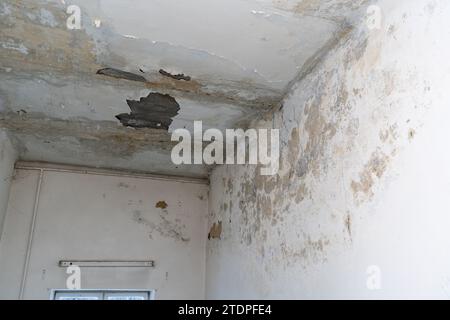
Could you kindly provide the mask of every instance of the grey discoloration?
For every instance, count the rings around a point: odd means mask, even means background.
[[[177,80],[181,80],[190,81],[191,79],[192,78],[183,74],[172,74],[162,69],[160,69],[159,72],[161,75]]]
[[[131,110],[131,114],[120,114],[115,117],[125,126],[137,128],[148,128],[163,129],[167,130],[172,122],[172,118],[178,114],[180,107],[176,100],[172,97],[170,95],[157,93],[150,93],[147,97],[142,98],[138,101],[132,100],[126,100]]]
[[[93,27],[93,18],[87,8],[81,7],[83,14],[83,28],[74,32],[66,28],[67,15],[65,6],[58,2],[40,1],[36,4],[21,0],[5,0],[2,9],[4,13],[0,23],[0,59],[7,61],[7,67],[12,69],[18,76],[22,72],[35,78],[41,73],[67,77],[75,75],[80,82],[92,76],[92,80],[111,77],[110,85],[113,89],[122,86],[127,81],[114,81],[125,79],[135,82],[135,86],[142,86],[155,91],[201,100],[227,103],[253,109],[269,109],[282,98],[282,90],[269,87],[264,78],[257,82],[248,80],[249,74],[233,62],[212,54],[172,45],[164,42],[154,42],[144,38],[134,42],[125,38],[110,26],[104,25],[100,29]],[[159,71],[164,66],[154,65],[145,68],[145,77],[139,74],[138,68],[133,72],[130,66],[141,65],[142,60],[158,61],[162,57],[173,62],[176,67],[186,69],[190,72],[199,64],[198,54],[202,54],[201,69],[212,71],[218,68],[228,71],[232,70],[231,74],[244,72],[241,79],[218,79],[211,77],[204,78],[196,77],[195,81],[189,76],[181,74],[167,74],[163,77]],[[97,70],[103,77],[94,77]],[[114,66],[106,69],[105,66]]]
[[[126,188],[126,189],[130,187],[127,183],[121,182],[119,182],[118,187],[122,188]]]
[[[361,37],[354,37],[346,38],[345,41],[345,45],[351,48],[348,53],[344,58],[344,62],[346,67],[359,60],[363,57],[367,49],[368,45],[368,41],[367,36],[363,35],[359,36]]]
[[[414,132],[398,125],[399,120],[393,121],[398,104],[400,76],[394,64],[389,68],[378,68],[383,52],[383,44],[379,33],[362,28],[353,31],[346,29],[325,48],[314,57],[302,68],[298,78],[283,102],[283,108],[274,109],[255,123],[259,124],[268,118],[274,128],[280,128],[281,144],[280,170],[277,175],[266,177],[259,176],[257,167],[251,166],[235,170],[232,166],[215,170],[212,176],[213,188],[219,189],[220,199],[213,206],[214,213],[209,221],[228,220],[231,226],[226,228],[227,240],[220,243],[209,242],[212,253],[225,247],[239,244],[252,255],[252,261],[261,262],[266,271],[293,265],[305,267],[309,265],[326,261],[334,249],[352,245],[358,235],[359,213],[362,207],[372,200],[388,177],[387,173],[401,142],[400,136],[402,132],[412,139]],[[223,204],[232,199],[236,204],[229,213]],[[228,178],[233,181],[234,191],[227,184]],[[360,84],[367,78],[368,83]]]
[[[397,129],[398,131],[398,126],[397,124],[393,124],[388,128],[381,130],[380,129],[379,137],[380,135],[380,140],[385,143],[394,143],[397,138],[398,138],[398,134]]]
[[[373,3],[377,0],[304,0],[298,1],[292,6],[283,5],[283,0],[272,0],[276,3],[280,3],[279,6],[284,9],[300,15],[311,15],[320,18],[335,21],[333,22],[344,24],[355,23],[355,19],[361,15],[366,7],[371,3]]]
[[[55,17],[50,11],[43,8],[41,8],[39,12],[39,22],[44,25],[46,25],[53,28],[58,26],[58,22]]]
[[[144,78],[145,77],[133,73],[120,70],[112,68],[105,68],[97,71],[97,74],[111,77],[121,79],[133,81],[144,82],[148,81]]]
[[[163,237],[167,237],[172,238],[177,241],[186,242],[190,241],[189,237],[185,236],[184,231],[185,227],[177,222],[174,222],[169,219],[167,210],[161,210],[158,216],[158,221],[154,222],[154,217],[148,217],[138,209],[133,212],[133,220],[139,224],[143,225],[149,229],[150,234],[149,235],[151,239],[152,233],[156,232]]]
[[[345,217],[344,222],[346,231],[347,231],[349,237],[352,238],[352,218],[350,214],[347,214]]]
[[[82,142],[87,147],[91,145],[99,152],[103,151],[111,155],[131,156],[133,153],[144,150],[150,141],[156,147],[161,150],[170,150],[171,146],[167,148],[170,141],[170,136],[165,131],[148,128],[140,130],[128,130],[111,121],[91,121],[84,119],[76,119],[64,120],[49,118],[41,114],[31,113],[29,112],[25,114],[9,113],[0,114],[0,127],[17,134],[35,136],[41,139],[45,139],[52,141],[66,137],[71,137],[75,140]],[[94,146],[97,141],[102,141],[102,147]]]
[[[292,90],[293,86],[303,80],[307,75],[311,73],[320,62],[325,58],[328,53],[347,37],[352,29],[348,26],[344,25],[312,56],[304,62],[298,74],[289,84],[286,89],[285,94],[286,94]]]
[[[416,130],[412,128],[411,127],[408,131],[408,138],[410,141],[414,139],[416,135]]]
[[[1,47],[5,49],[12,50],[19,52],[24,55],[28,55],[29,53],[29,49],[22,43],[20,43],[18,39],[15,39],[11,38],[9,39],[5,39],[5,41],[1,43]]]
[[[141,153],[158,153],[161,148],[170,149],[172,145],[169,141],[157,137],[145,146],[142,140],[134,141],[132,135],[124,132],[119,125],[113,133],[114,116],[118,114],[123,124],[130,127],[166,129],[169,125],[173,128],[183,127],[194,118],[203,121],[208,127],[246,128],[258,113],[279,106],[289,82],[303,66],[306,75],[329,47],[328,39],[338,36],[345,23],[309,17],[310,11],[297,10],[298,16],[281,14],[277,4],[268,2],[267,15],[250,16],[246,1],[236,1],[231,4],[237,11],[238,23],[244,27],[251,18],[256,27],[239,37],[241,50],[230,50],[230,30],[222,27],[227,18],[212,5],[206,3],[203,9],[210,15],[214,31],[207,36],[225,38],[215,44],[191,32],[188,41],[180,41],[179,34],[169,34],[181,26],[179,21],[173,21],[170,28],[160,28],[151,32],[144,32],[146,21],[165,20],[170,11],[161,10],[161,17],[148,18],[155,10],[143,0],[136,4],[137,10],[132,13],[134,24],[123,20],[125,8],[121,9],[120,1],[115,0],[106,7],[91,1],[76,1],[82,12],[82,29],[70,31],[66,25],[68,4],[57,0],[3,0],[0,6],[0,92],[5,102],[1,108],[7,111],[26,110],[31,117],[24,119],[23,128],[35,114],[44,114],[46,118],[38,119],[41,126],[33,125],[34,131],[25,129],[27,136],[18,130],[19,122],[5,126],[17,126],[13,133],[28,147],[38,141],[45,141],[45,148],[29,148],[29,157],[47,161],[74,159],[77,155],[88,153],[90,157],[88,165],[98,165],[120,168],[128,165],[125,160],[137,159]],[[153,115],[143,118],[124,109],[123,99],[138,100],[149,92],[157,92],[175,97],[181,108],[177,113]],[[331,14],[334,9],[340,18],[356,8],[345,0],[341,6],[327,4],[319,9]],[[155,157],[147,156],[148,166],[133,164],[133,169],[159,170],[161,162],[171,167],[170,156],[165,152],[166,159],[158,158],[157,163],[151,163]],[[78,126],[79,121],[90,128],[85,135]],[[190,175],[192,169],[186,170],[186,166],[179,166],[181,174]],[[44,158],[50,151],[61,156]],[[82,164],[86,157],[78,156],[77,164]],[[100,27],[94,25],[97,18],[103,21]],[[65,133],[61,125],[67,121],[68,128]],[[195,11],[191,21],[199,21]],[[206,175],[208,168],[202,167],[202,175]],[[254,10],[261,4],[249,4]],[[308,33],[301,32],[302,27],[307,27]],[[72,126],[69,120],[74,120],[77,124]],[[48,134],[54,130],[58,131],[56,135]],[[92,132],[92,128],[98,128],[98,132]],[[313,54],[315,58],[307,61]]]
[[[83,118],[72,118],[65,120],[54,118],[50,118],[42,114],[29,111],[25,114],[19,115],[15,112],[4,113],[0,114],[0,127],[8,132],[20,158],[25,161],[41,161],[81,166],[98,167],[136,172],[158,173],[178,176],[203,177],[207,175],[206,169],[201,166],[177,165],[167,162],[172,148],[177,142],[170,142],[170,136],[167,131],[149,128],[144,128],[137,130],[127,128],[114,121],[93,121]],[[148,151],[150,146],[152,152]]]
[[[314,263],[325,262],[326,260],[324,254],[327,248],[331,245],[331,241],[327,237],[316,239],[312,239],[308,236],[303,242],[300,246],[290,245],[283,242],[281,245],[281,251],[284,257],[288,257],[287,262],[286,260],[287,265],[291,265],[295,263],[295,261],[310,261]]]

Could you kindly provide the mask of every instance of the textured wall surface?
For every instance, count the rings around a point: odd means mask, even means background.
[[[448,195],[450,181],[449,116],[450,54],[449,29],[450,3],[444,0],[390,1],[378,1],[382,16],[380,28],[370,29],[365,21],[344,36],[339,44],[308,74],[296,84],[285,99],[283,108],[268,116],[267,122],[280,129],[281,149],[280,171],[276,176],[262,177],[254,166],[222,166],[215,169],[211,178],[209,226],[213,235],[207,244],[207,298],[419,298],[423,297],[446,298],[450,296],[450,261],[448,251],[450,221]],[[370,285],[375,275],[379,281],[378,290]]]
[[[13,177],[14,169],[14,164],[16,160],[17,154],[8,137],[3,131],[0,131],[0,240],[1,238],[1,231],[3,228],[3,223],[7,208],[10,186]]]

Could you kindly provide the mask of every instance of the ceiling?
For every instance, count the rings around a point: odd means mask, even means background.
[[[243,127],[261,113],[279,104],[290,85],[318,54],[327,49],[332,41],[346,28],[352,25],[364,10],[367,0],[77,0],[2,0],[0,6],[0,128],[9,132],[19,150],[21,159],[196,177],[207,177],[208,167],[200,165],[173,165],[170,160],[170,132],[177,128],[192,128],[194,120],[202,120],[204,128],[230,128]],[[67,7],[77,5],[81,10],[81,30],[72,30],[67,28]]]

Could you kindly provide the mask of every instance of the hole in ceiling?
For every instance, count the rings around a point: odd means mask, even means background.
[[[148,81],[142,76],[132,73],[112,68],[105,68],[97,71],[97,74],[103,75],[120,79],[124,79],[132,81],[144,82]]]
[[[151,128],[168,130],[170,125],[172,122],[172,118],[178,114],[180,107],[176,100],[171,96],[167,94],[151,93],[147,97],[143,97],[139,101],[133,100],[127,100],[127,103],[131,110],[129,114],[125,113],[117,115],[116,117],[125,127],[142,128]]]

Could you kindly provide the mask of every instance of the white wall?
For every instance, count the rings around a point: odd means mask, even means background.
[[[24,290],[24,299],[48,299],[51,288],[66,288],[66,270],[57,266],[60,259],[103,260],[155,260],[156,268],[82,268],[81,289],[95,288],[136,289],[157,289],[156,299],[203,299],[205,295],[205,251],[208,186],[200,183],[147,179],[123,176],[114,176],[65,172],[44,171],[38,198],[35,225],[30,253],[29,265]],[[12,187],[3,236],[0,246],[0,299],[18,299],[20,292],[20,285],[23,275],[31,224],[40,175],[40,170],[18,169]],[[167,209],[155,208],[158,201],[166,201]]]
[[[381,30],[369,30],[364,22],[344,38],[338,47],[330,52],[314,71],[296,85],[285,100],[283,109],[273,115],[274,127],[281,130],[282,154],[280,174],[267,178],[259,176],[254,167],[222,166],[213,171],[211,181],[209,226],[222,221],[221,239],[209,239],[207,247],[207,298],[450,298],[450,201],[450,144],[450,106],[449,88],[450,84],[450,2],[446,0],[386,0],[379,3],[383,16]],[[380,271],[381,289],[372,291],[367,285],[369,266],[376,266]]]
[[[0,131],[0,241],[1,239],[1,231],[3,227],[4,218],[6,214],[6,212],[9,194],[11,182],[13,177],[14,169],[14,164],[17,157],[17,154],[8,137],[4,131]]]

